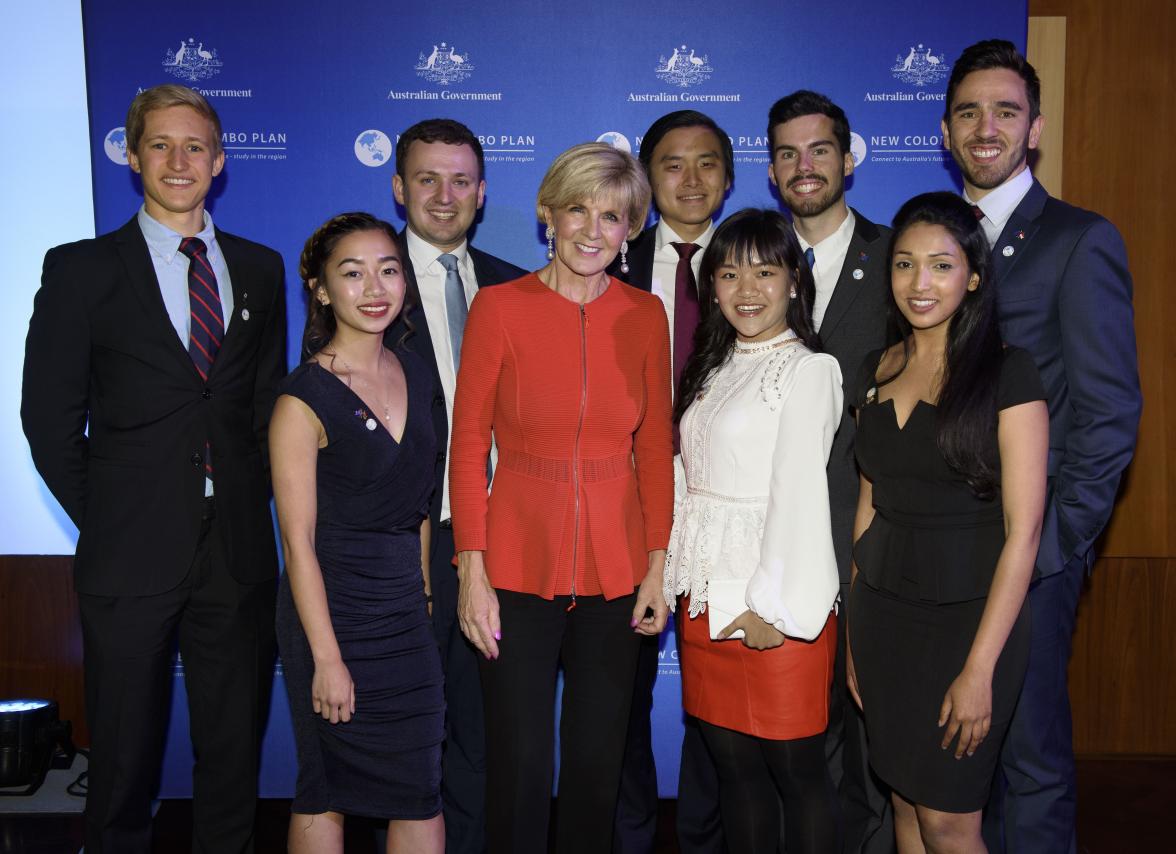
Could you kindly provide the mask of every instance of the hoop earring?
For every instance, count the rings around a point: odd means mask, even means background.
[[[554,235],[554,230],[552,226],[548,225],[545,234],[547,241],[546,257],[549,261],[553,259],[555,254],[554,251],[553,241]]]

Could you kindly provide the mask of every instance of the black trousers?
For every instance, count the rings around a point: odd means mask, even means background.
[[[658,788],[652,744],[650,717],[652,708],[653,690],[657,674],[660,637],[641,637],[622,771],[614,830],[612,854],[651,854],[655,842],[658,804]]]
[[[92,742],[85,816],[85,848],[88,854],[119,854],[150,851],[150,805],[160,770],[171,693],[172,669],[177,638],[183,662],[195,763],[193,774],[193,852],[252,852],[260,742],[272,687],[276,580],[246,585],[234,580],[223,560],[218,528],[210,507],[189,573],[177,588],[162,594],[142,597],[78,595],[83,635],[86,706]]]
[[[498,660],[480,660],[485,708],[487,749],[487,841],[490,854],[547,854],[549,809],[552,783],[554,747],[554,706],[557,671],[562,663],[564,682],[560,736],[560,774],[555,840],[559,854],[609,852],[640,638],[629,625],[636,594],[606,602],[601,596],[579,597],[575,608],[569,611],[570,596],[546,600],[534,595],[498,591],[502,630]]]
[[[433,602],[432,620],[445,676],[446,736],[442,762],[442,795],[447,854],[480,854],[485,848],[484,830],[485,822],[486,763],[482,693],[478,667],[479,654],[461,632],[457,619],[458,589],[456,570],[452,563],[455,546],[451,527],[438,527],[433,532],[433,552],[430,567]]]

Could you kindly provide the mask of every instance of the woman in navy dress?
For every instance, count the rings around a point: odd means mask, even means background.
[[[404,308],[406,289],[399,246],[393,227],[367,214],[338,215],[319,228],[305,244],[300,272],[309,292],[303,363],[284,380],[269,428],[274,488],[286,565],[279,592],[277,627],[300,767],[288,838],[290,852],[342,852],[344,814],[388,819],[388,852],[440,852],[445,848],[440,796],[440,763],[444,710],[441,669],[428,611],[428,507],[436,479],[436,441],[429,412],[434,383],[425,365],[402,348],[386,349],[383,333]]]
[[[855,525],[854,578],[848,610],[850,688],[864,711],[873,770],[891,787],[899,852],[983,852],[979,825],[1003,739],[1023,682],[1029,642],[1025,596],[1036,558],[1045,497],[1048,415],[1039,376],[1027,351],[1002,347],[997,326],[995,287],[988,274],[989,246],[968,204],[952,193],[929,193],[908,201],[896,216],[890,251],[891,316],[902,338],[894,347],[868,355],[854,395],[858,408],[856,453],[863,477]]]

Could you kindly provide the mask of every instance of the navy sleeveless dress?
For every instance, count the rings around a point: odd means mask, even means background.
[[[314,713],[310,691],[315,666],[285,575],[281,578],[277,615],[277,633],[289,698],[299,764],[293,811],[309,815],[330,811],[387,819],[427,819],[440,813],[441,747],[444,735],[443,676],[423,590],[419,525],[427,515],[437,475],[437,441],[430,416],[434,382],[425,364],[409,352],[397,352],[406,377],[408,404],[406,426],[399,444],[344,382],[313,361],[299,366],[284,380],[279,392],[305,401],[323,424],[329,443],[318,451],[316,551],[323,577],[333,629],[356,690],[355,713],[348,723],[331,724]]]

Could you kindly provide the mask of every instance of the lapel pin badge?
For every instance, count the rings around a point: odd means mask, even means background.
[[[243,321],[248,321],[250,318],[250,313],[247,308],[243,308],[240,313],[240,316]]]
[[[859,251],[859,260],[864,263],[869,260],[869,255],[864,251]]]
[[[1025,234],[1023,230],[1019,230],[1016,235],[1019,240],[1024,240],[1025,238]]]
[[[1002,254],[1006,257],[1010,257],[1014,254],[1015,250],[1012,245],[1007,245],[1002,249]]]
[[[852,278],[856,280],[861,280],[864,276],[863,270],[859,268],[855,268],[852,272]]]

